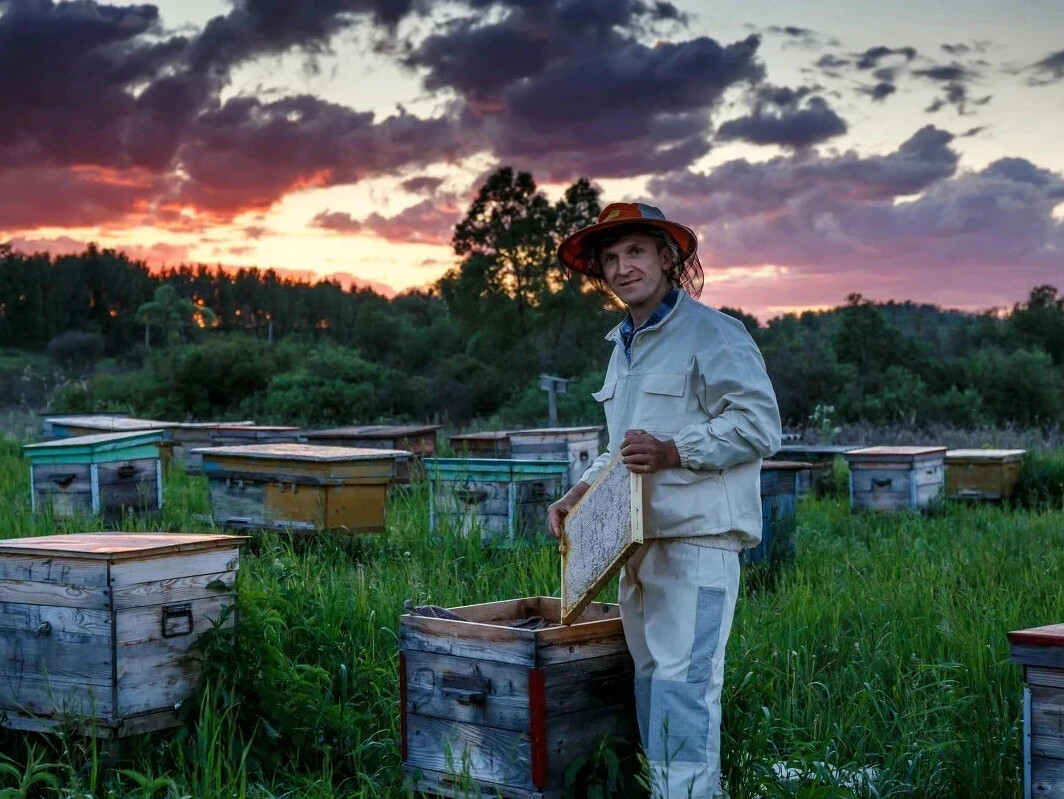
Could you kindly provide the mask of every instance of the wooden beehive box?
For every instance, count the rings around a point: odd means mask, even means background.
[[[459,456],[474,458],[488,458],[507,459],[511,458],[512,447],[509,433],[502,431],[493,431],[453,435],[449,436],[449,444],[452,450]]]
[[[187,474],[202,475],[202,458],[195,450],[212,445],[211,432],[216,429],[255,426],[253,421],[239,421],[237,422],[194,422],[172,423],[167,427],[171,440],[171,457],[174,462],[180,463]]]
[[[409,451],[418,459],[434,456],[437,448],[437,432],[440,425],[407,425],[399,426],[376,425],[343,427],[303,433],[307,442],[315,445],[357,447]],[[411,481],[415,461],[411,459],[396,459],[395,482],[407,483]]]
[[[760,486],[762,513],[762,540],[755,548],[742,550],[739,561],[750,564],[766,562],[775,563],[792,557],[796,550],[794,525],[797,506],[797,496],[804,477],[809,473],[809,464],[804,462],[766,460],[761,463]]]
[[[131,417],[124,414],[63,414],[46,416],[42,420],[42,431],[44,441],[109,433],[120,433],[162,431],[163,439],[159,444],[159,455],[164,474],[168,471],[172,453],[171,422]]]
[[[431,458],[424,461],[430,488],[430,529],[435,530],[440,520],[445,519],[456,529],[467,535],[479,530],[482,544],[512,542],[546,533],[546,508],[564,493],[563,484],[569,472],[569,464],[564,461],[523,461],[508,459],[464,458]]]
[[[400,655],[401,747],[404,772],[418,790],[442,796],[488,796],[509,799],[561,798],[565,770],[574,759],[591,753],[601,735],[608,733],[636,741],[633,692],[633,665],[626,646],[617,605],[592,603],[572,626],[558,626],[560,603],[557,598],[536,597],[454,608],[467,622],[405,615],[400,618]],[[552,626],[536,629],[518,629],[507,625],[537,615]],[[464,780],[472,779],[476,790],[467,793]]]
[[[908,509],[917,510],[929,506],[942,496],[944,488],[944,458],[947,448],[936,446],[882,446],[854,450],[844,454],[850,469],[850,494],[852,508],[892,511]]]
[[[331,447],[305,444],[279,443],[207,448],[196,451],[202,456],[204,474],[208,477],[211,511],[215,523],[246,529],[271,529],[311,532],[317,530],[350,533],[368,533],[384,531],[387,495],[396,458],[409,458],[411,453],[378,449]]]
[[[952,499],[996,500],[1010,499],[1014,496],[1020,480],[1026,450],[957,449],[947,451],[945,457],[946,474],[945,478],[946,496]]]
[[[200,668],[191,651],[199,636],[222,618],[224,627],[233,627],[234,617],[226,610],[236,602],[235,583],[242,537],[213,535],[132,534],[89,533],[0,540],[0,724],[14,729],[44,731],[70,721],[89,734],[115,738],[177,725],[175,705],[195,695]]]
[[[1023,796],[1027,799],[1038,797],[1049,799],[1064,799],[1064,624],[1056,624],[1008,633],[1012,662],[1022,664],[1024,672],[1022,746],[1023,771]]]
[[[108,520],[119,519],[128,513],[158,511],[163,505],[162,467],[159,448],[164,438],[163,431],[141,431],[79,436],[24,446],[23,453],[30,463],[32,508],[35,513],[49,506],[56,517],[69,517],[80,513],[97,514]]]
[[[842,456],[848,452],[861,448],[855,445],[830,445],[784,444],[772,458],[781,460],[807,463],[809,471],[799,476],[798,495],[808,494],[820,483],[830,477],[836,458]]]
[[[538,460],[567,461],[570,467],[566,485],[566,490],[576,483],[600,453],[600,426],[585,426],[587,427],[546,428],[510,431],[511,458],[523,460]]]

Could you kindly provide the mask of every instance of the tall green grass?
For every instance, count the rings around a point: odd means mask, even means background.
[[[724,773],[731,796],[1009,797],[1019,795],[1020,669],[1008,662],[1007,630],[1064,620],[1064,513],[1045,502],[1028,509],[950,504],[928,516],[851,513],[843,497],[826,496],[799,505],[797,558],[778,571],[748,569],[728,651],[723,738]],[[85,738],[0,732],[0,749],[11,769],[0,770],[0,792],[42,772],[55,780],[34,782],[31,795],[114,797],[403,797],[398,744],[397,623],[404,599],[448,606],[558,592],[558,559],[551,547],[487,550],[447,530],[429,534],[426,492],[418,485],[393,493],[386,534],[362,538],[254,536],[241,560],[238,636],[207,636],[201,641],[206,673],[199,699],[183,708],[184,728],[131,740],[116,763]],[[0,444],[0,501],[5,507],[1,537],[96,528],[92,517],[62,522],[30,515],[28,470],[13,446]],[[123,529],[206,530],[196,515],[208,512],[205,481],[175,473],[167,481],[165,511],[157,520],[127,519]]]

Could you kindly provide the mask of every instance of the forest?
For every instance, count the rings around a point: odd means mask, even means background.
[[[564,235],[593,221],[600,210],[599,192],[586,180],[577,181],[552,203],[529,174],[503,167],[488,176],[452,236],[455,266],[430,287],[389,298],[324,280],[313,284],[264,270],[187,265],[155,271],[117,251],[90,246],[77,255],[24,254],[0,244],[0,407],[58,412],[117,411],[176,420],[240,418],[311,425],[427,420],[459,425],[542,423],[547,410],[537,377],[543,372],[570,379],[569,393],[558,399],[561,424],[600,421],[590,393],[601,385],[610,347],[603,337],[624,311],[584,282],[567,277],[554,254]],[[740,309],[721,308],[744,322],[762,350],[788,426],[814,424],[827,414],[834,421],[917,426],[923,424],[1056,426],[1064,423],[1064,299],[1052,285],[1031,287],[1027,299],[1007,308],[968,313],[911,302],[872,302],[854,292],[832,310],[783,315],[762,323]],[[709,287],[701,301],[713,304]]]

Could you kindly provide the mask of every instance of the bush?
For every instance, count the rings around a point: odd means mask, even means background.
[[[49,342],[46,349],[47,356],[66,371],[84,375],[104,354],[104,338],[98,334],[74,330],[70,330],[53,337]]]

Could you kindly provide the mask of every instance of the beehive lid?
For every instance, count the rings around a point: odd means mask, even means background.
[[[956,449],[947,451],[946,456],[947,461],[953,460],[998,461],[1008,461],[1021,460],[1026,454],[1026,450],[1020,449]]]
[[[449,436],[451,441],[495,441],[508,439],[511,434],[505,431],[488,431],[474,433],[458,434]]]
[[[161,429],[175,425],[174,423],[160,420],[145,419],[103,414],[93,414],[89,415],[74,415],[48,416],[44,418],[44,422],[62,427],[78,427],[109,432],[120,432],[154,430]]]
[[[858,445],[815,445],[785,444],[780,447],[776,454],[786,456],[815,455],[841,455],[862,448]]]
[[[806,462],[775,460],[763,460],[761,468],[762,471],[799,471],[810,469],[810,464]]]
[[[1012,644],[1043,646],[1064,646],[1064,624],[1060,623],[1016,631],[1012,631],[1007,634],[1008,640]]]
[[[858,460],[867,458],[874,459],[911,458],[945,453],[948,449],[943,446],[877,446],[852,450],[844,454],[849,459],[854,459]]]
[[[424,461],[429,478],[448,481],[467,480],[494,482],[504,482],[514,480],[532,480],[561,475],[568,475],[570,467],[568,461],[554,460],[537,461],[514,459],[470,458],[429,458]]]
[[[173,423],[168,426],[178,429],[196,430],[203,429],[227,429],[235,427],[255,427],[254,421],[249,421],[223,422],[187,422]]]
[[[206,456],[257,459],[283,460],[328,463],[408,458],[413,455],[409,451],[352,447],[340,447],[293,443],[265,443],[241,445],[199,448],[191,451]]]
[[[181,552],[189,552],[207,549],[214,549],[238,545],[247,540],[247,536],[150,533],[79,533],[0,540],[0,555],[26,555],[49,556],[68,555],[79,558],[112,561]]]
[[[600,426],[584,426],[580,427],[548,428],[525,429],[510,431],[509,436],[514,437],[525,435],[548,435],[552,434],[561,435],[589,434],[596,434],[603,428]]]
[[[26,457],[32,461],[43,462],[83,463],[101,460],[128,459],[158,457],[158,445],[165,440],[166,432],[162,430],[146,430],[137,432],[104,433],[66,438],[34,444],[24,445],[23,449]]]
[[[320,438],[380,438],[385,439],[406,436],[419,435],[436,431],[441,425],[366,425],[362,426],[354,426],[340,427],[308,432],[304,436],[309,439]]]
[[[278,426],[245,424],[241,423],[220,423],[222,424],[208,425],[213,429],[224,432],[229,432],[239,434],[249,434],[279,432],[298,432],[300,428],[293,426]]]

